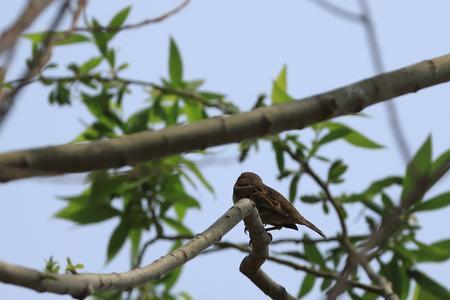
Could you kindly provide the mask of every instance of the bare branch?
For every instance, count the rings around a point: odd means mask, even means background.
[[[326,0],[311,0],[310,2],[315,4],[323,9],[336,16],[353,22],[361,22],[362,20],[362,16],[360,15],[347,10],[333,3]]]
[[[100,32],[118,32],[120,31],[134,29],[153,24],[161,22],[176,14],[186,7],[189,4],[190,0],[184,0],[180,5],[169,11],[157,17],[149,19],[144,20],[138,23],[133,24],[125,25],[121,27],[102,27],[98,28],[84,27],[74,27],[74,31]]]
[[[21,14],[17,19],[11,26],[0,35],[0,53],[8,49],[11,50],[14,46],[18,38],[39,16],[54,0],[30,0],[27,5],[24,9]]]
[[[188,125],[168,127],[158,131],[148,131],[109,140],[101,140],[88,143],[63,145],[0,154],[0,181],[13,180],[2,169],[6,167],[58,173],[83,172],[108,168],[116,168],[170,155],[215,146],[278,133],[286,130],[299,129],[324,120],[361,111],[364,108],[395,97],[409,93],[450,80],[450,55],[445,55],[377,76],[322,94],[276,106],[259,108],[252,111],[225,117],[215,117]]]
[[[257,214],[254,204],[248,199],[241,199],[221,217],[202,233],[196,236],[189,242],[165,256],[142,268],[138,268],[128,272],[122,273],[102,274],[84,273],[76,274],[47,274],[37,270],[15,265],[0,261],[0,281],[32,289],[39,292],[49,292],[59,294],[68,294],[75,298],[83,299],[93,293],[99,291],[124,291],[142,284],[149,281],[158,279],[165,274],[177,267],[182,265],[199,254],[203,250],[217,242],[229,231],[244,218],[251,215]]]
[[[367,0],[359,0],[360,7],[362,12],[362,23],[366,31],[366,35],[368,42],[373,65],[377,74],[384,72],[385,70],[381,53],[381,49],[375,30],[375,26]],[[411,152],[399,119],[399,115],[395,103],[390,101],[391,102],[386,102],[386,109],[390,125],[394,138],[394,140],[405,163],[409,161],[411,157]]]
[[[340,275],[332,272],[317,269],[303,265],[298,264],[293,262],[289,260],[282,259],[274,256],[268,256],[267,260],[278,264],[286,266],[298,271],[302,271],[317,277],[329,279],[336,280],[340,279]],[[353,280],[347,280],[348,285],[351,287],[358,288],[379,294],[382,294],[382,288],[375,286],[366,284]],[[226,242],[220,242],[215,244],[215,246],[224,249],[235,249],[247,253],[251,252],[249,246],[242,245]]]
[[[48,33],[43,42],[41,47],[36,55],[31,62],[29,67],[22,77],[24,79],[10,90],[2,93],[0,93],[0,127],[14,103],[15,99],[26,84],[30,80],[41,72],[41,70],[49,60],[51,56],[51,53],[54,41],[54,32],[61,22],[65,14],[69,7],[69,0],[65,0],[60,7],[50,26]]]

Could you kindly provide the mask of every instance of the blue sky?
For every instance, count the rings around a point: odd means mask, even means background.
[[[192,2],[184,11],[163,23],[119,34],[115,40],[119,60],[131,62],[127,77],[156,81],[167,74],[167,54],[170,35],[175,38],[182,54],[186,79],[205,78],[207,89],[223,92],[243,110],[249,109],[260,92],[270,93],[271,83],[285,63],[288,67],[289,94],[299,98],[325,91],[374,75],[364,30],[361,26],[329,14],[308,1],[214,1],[198,0]],[[116,220],[93,226],[81,227],[51,217],[63,205],[56,196],[76,194],[82,189],[83,175],[69,175],[60,178],[30,179],[0,185],[0,235],[2,239],[0,259],[40,269],[44,266],[43,260],[52,255],[62,263],[68,255],[76,262],[83,262],[88,272],[126,271],[128,267],[128,254],[126,249],[109,265],[104,265],[107,242]],[[391,70],[450,52],[450,41],[448,37],[450,1],[393,0],[370,1],[386,69]],[[23,92],[7,122],[0,131],[0,151],[65,143],[73,139],[91,118],[80,103],[69,107],[50,107],[47,103],[47,90],[36,85]],[[348,117],[339,119],[387,146],[384,150],[372,151],[357,149],[341,143],[334,143],[324,151],[332,157],[340,157],[350,164],[345,183],[333,192],[359,191],[373,180],[388,175],[403,173],[403,163],[395,148],[383,104],[366,109],[371,118]],[[231,194],[234,181],[242,171],[251,170],[261,175],[268,184],[286,194],[288,190],[287,183],[276,181],[277,169],[267,145],[243,164],[234,163],[228,158],[236,154],[236,145],[211,149],[224,159],[201,167],[217,190],[215,198],[202,189],[196,194],[202,202],[202,210],[191,214],[187,222],[196,233],[206,228],[232,204]],[[189,291],[197,299],[263,299],[262,293],[237,270],[243,254],[230,250],[197,258],[188,263],[175,289]],[[435,156],[449,148],[449,83],[395,99],[409,142],[413,151],[432,133]],[[87,12],[102,20],[109,20],[114,13],[133,2],[133,7],[128,22],[132,23],[161,13],[177,5],[176,1],[116,1],[91,0]],[[419,220],[423,227],[419,237],[430,242],[448,237],[448,209],[420,215]],[[297,293],[304,274],[268,262],[263,268],[292,293]],[[301,212],[329,235],[334,234],[337,222],[332,215],[323,217],[320,207],[297,205]],[[55,49],[55,60],[62,63],[85,60],[96,53],[93,47],[78,46]],[[70,299],[66,297],[43,294],[0,283],[0,295],[5,299]],[[16,16],[25,0],[3,2],[0,11],[0,29],[4,29]],[[428,264],[423,268],[445,285],[450,287],[450,262],[442,264]],[[29,50],[29,42],[23,41],[19,46],[15,64],[11,71],[12,76],[19,74]],[[168,244],[159,243],[148,252],[145,261],[149,262],[167,252]],[[138,90],[135,96],[128,98],[126,106],[130,112],[143,103],[142,92]],[[246,241],[240,225],[227,236],[227,240]],[[30,31],[45,29],[51,15],[50,9]],[[299,191],[306,194],[316,190],[312,182],[304,180]],[[429,195],[437,194],[450,184],[448,176]],[[358,12],[357,1],[338,1],[352,11]],[[349,219],[350,232],[360,232],[366,229]],[[275,233],[276,237],[303,235],[293,231]],[[320,298],[317,292],[310,298]]]

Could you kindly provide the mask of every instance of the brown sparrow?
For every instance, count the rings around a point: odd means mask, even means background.
[[[270,187],[265,185],[257,174],[250,172],[244,172],[239,177],[234,185],[233,194],[233,202],[236,202],[243,198],[248,198],[254,202],[259,213],[262,223],[274,225],[266,231],[277,229],[284,227],[299,230],[295,224],[304,225],[313,230],[324,238],[326,238],[322,231],[302,216],[291,203],[291,202],[278,192]]]

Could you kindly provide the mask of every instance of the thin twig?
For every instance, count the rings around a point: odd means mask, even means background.
[[[12,25],[0,35],[0,53],[8,49],[12,49],[14,46],[18,38],[41,14],[54,0],[30,0],[24,9],[21,14],[16,20],[14,24]]]
[[[332,242],[338,242],[343,238],[340,236],[335,236],[333,237],[322,238],[316,239],[299,239],[289,238],[273,240],[271,243],[273,245],[286,243],[303,244],[313,243],[315,244],[319,243]],[[367,235],[355,235],[353,236],[349,236],[350,241],[351,240],[355,239],[356,240],[362,240],[367,238]]]
[[[345,9],[331,2],[324,0],[311,0],[310,2],[315,4],[332,14],[333,14],[341,18],[354,22],[361,22],[362,20],[362,16],[358,14]]]
[[[314,170],[310,167],[308,162],[297,155],[288,147],[284,147],[284,148],[291,158],[296,161],[301,165],[303,172],[309,175],[323,191],[326,195],[327,199],[332,205],[338,217],[342,231],[343,238],[347,238],[348,234],[348,230],[345,221],[345,217],[343,213],[343,209],[341,205],[332,195],[329,189],[328,184],[323,181]]]
[[[80,31],[93,32],[118,32],[120,31],[134,29],[153,24],[161,22],[172,16],[176,14],[184,8],[189,4],[190,0],[184,0],[180,5],[169,11],[157,17],[149,19],[144,20],[140,22],[133,24],[126,25],[119,27],[98,27],[94,28],[90,27],[77,27],[73,30],[80,32]]]
[[[66,0],[62,4],[49,28],[48,33],[45,38],[39,51],[33,59],[25,73],[21,78],[23,78],[21,82],[20,82],[10,90],[0,95],[0,126],[2,125],[7,115],[14,103],[15,99],[19,94],[23,87],[27,86],[27,82],[40,73],[40,72],[43,67],[48,61],[50,59],[52,47],[54,42],[54,32],[61,22],[65,14],[69,7],[70,0]]]
[[[40,81],[55,82],[68,82],[81,81],[79,82],[94,80],[105,83],[111,82],[119,82],[125,85],[133,85],[146,87],[150,87],[163,93],[179,96],[187,100],[192,100],[205,106],[216,108],[227,114],[233,114],[239,112],[238,108],[234,106],[231,102],[224,101],[220,98],[216,101],[212,101],[195,92],[167,86],[164,86],[141,80],[126,78],[118,76],[108,77],[97,75],[82,75],[78,76],[64,76],[60,77],[50,76],[42,76],[26,81],[25,79],[21,78],[10,81],[4,84],[4,86],[23,82],[30,84]]]
[[[377,230],[372,233],[364,244],[363,249],[359,250],[353,257],[353,259],[349,259],[343,271],[341,278],[329,292],[329,299],[334,299],[344,292],[346,287],[345,279],[353,272],[358,263],[365,262],[368,258],[372,258],[369,251],[375,248],[375,251],[385,243],[398,228],[403,217],[408,214],[410,208],[418,201],[420,201],[425,193],[442,177],[450,170],[450,162],[441,166],[440,169],[436,169],[425,179],[420,179],[411,191],[400,200],[400,205],[395,207],[387,214],[383,217]],[[373,276],[374,281],[379,283],[383,287],[385,298],[395,300],[400,299],[392,292],[392,284],[383,277],[375,273],[370,271],[370,269],[365,269],[369,276]],[[364,268],[370,265],[366,265],[362,264]]]
[[[310,267],[298,264],[291,261],[272,256],[268,256],[267,260],[275,263],[289,267],[298,271],[302,271],[317,277],[329,279],[333,280],[337,280],[340,278],[339,274],[328,271],[320,270]],[[347,280],[348,284],[353,287],[380,294],[382,293],[382,288],[377,286],[365,284],[354,280]],[[226,249],[235,249],[246,253],[250,253],[250,248],[246,245],[235,244],[228,242],[220,242],[215,244],[215,247]],[[206,251],[201,254],[211,253],[211,251]]]
[[[373,65],[376,73],[379,74],[384,72],[385,70],[381,53],[381,48],[376,34],[374,21],[367,0],[358,0],[362,14],[362,23],[365,29]],[[385,105],[388,116],[388,119],[391,127],[395,142],[398,148],[402,158],[406,164],[411,159],[411,152],[403,129],[399,118],[399,114],[397,110],[395,102],[387,102]]]

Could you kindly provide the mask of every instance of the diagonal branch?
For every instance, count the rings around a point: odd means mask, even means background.
[[[72,144],[19,151],[0,154],[0,181],[4,182],[25,177],[26,173],[15,172],[19,175],[14,177],[5,171],[5,167],[28,171],[39,171],[58,174],[90,171],[109,168],[116,168],[179,153],[206,148],[279,133],[286,130],[299,129],[324,120],[361,111],[365,108],[392,98],[445,82],[450,81],[450,54],[449,54],[357,82],[325,93],[280,105],[259,108],[252,111],[225,117],[215,117],[188,125],[168,127],[158,131],[148,131],[109,140],[103,140],[80,144]]]
[[[40,73],[42,69],[49,60],[51,56],[53,45],[56,41],[54,35],[55,31],[61,22],[62,22],[67,10],[69,9],[70,0],[65,0],[60,6],[50,26],[47,34],[41,46],[31,61],[20,82],[17,85],[13,86],[11,90],[1,93],[0,94],[0,126],[1,126],[15,102],[15,100],[21,91],[27,84],[27,82]]]
[[[1,33],[0,38],[0,53],[8,49],[12,49],[16,43],[18,38],[40,15],[54,0],[30,0],[24,9],[20,16],[16,19],[15,23],[11,25],[8,29]]]
[[[149,281],[158,279],[175,268],[182,265],[196,256],[203,250],[217,242],[229,231],[241,221],[249,216],[255,217],[257,214],[254,204],[248,199],[241,199],[213,224],[202,233],[193,238],[191,241],[167,255],[142,268],[137,268],[131,271],[123,273],[99,274],[88,273],[72,274],[48,274],[37,270],[15,265],[0,261],[0,282],[12,284],[32,289],[39,292],[49,292],[57,294],[68,294],[75,298],[83,299],[95,292],[100,291],[124,291],[142,284]]]

